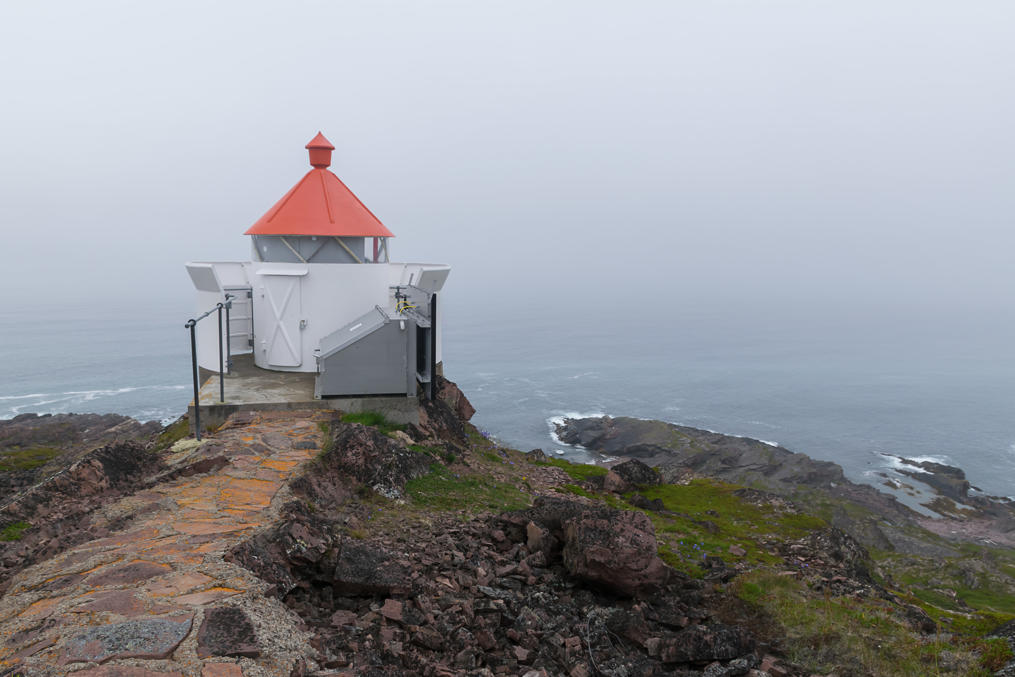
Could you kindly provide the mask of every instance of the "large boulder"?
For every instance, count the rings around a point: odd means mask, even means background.
[[[336,470],[354,478],[388,498],[399,498],[406,482],[429,473],[431,458],[414,452],[375,428],[354,423],[338,424],[333,434],[329,450],[320,457],[317,471]],[[318,489],[328,484],[333,485],[337,482],[325,482]],[[298,491],[308,487],[297,487]]]
[[[384,548],[368,542],[358,542],[346,540],[342,546],[338,561],[334,571],[332,583],[338,592],[348,595],[388,595],[405,594],[409,588],[409,566]]]
[[[300,580],[310,578],[328,582],[341,544],[341,538],[331,524],[311,513],[304,503],[294,501],[286,506],[287,519],[239,544],[226,553],[225,559],[250,570],[271,585],[266,594],[283,597],[297,587]]]
[[[418,426],[410,425],[408,431],[414,439],[425,440],[427,444],[449,444],[455,447],[464,448],[469,446],[467,423],[475,411],[471,404],[456,384],[439,376],[436,383],[435,397],[431,400],[424,399],[420,402]]]
[[[437,387],[436,398],[448,405],[448,406],[462,422],[469,421],[475,413],[475,409],[469,400],[454,382],[442,377],[438,377],[436,383]]]
[[[604,486],[606,490],[620,493],[629,491],[642,486],[650,486],[659,484],[660,480],[659,474],[651,467],[636,459],[630,459],[611,468],[604,479]]]
[[[583,513],[566,522],[563,555],[564,565],[572,575],[587,582],[605,587],[624,595],[634,595],[651,592],[666,583],[669,570],[658,556],[654,529],[650,520],[644,513],[618,510],[609,515]]]
[[[697,663],[709,661],[728,661],[748,654],[754,650],[755,642],[749,632],[742,627],[714,624],[709,626],[693,625],[679,632],[663,638],[658,650],[660,659],[666,663]]]

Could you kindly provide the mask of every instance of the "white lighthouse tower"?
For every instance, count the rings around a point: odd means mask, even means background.
[[[451,269],[446,264],[392,263],[388,257],[390,232],[329,168],[334,147],[320,132],[307,146],[312,169],[245,233],[251,237],[252,260],[243,262],[192,262],[185,264],[197,291],[197,307],[203,311],[230,298],[232,307],[224,339],[231,355],[251,352],[255,366],[268,371],[315,373],[315,398],[384,395],[416,396],[419,385],[431,386],[441,359],[441,334],[438,330],[437,298]],[[219,369],[217,326],[210,322],[198,325],[198,360],[201,367],[217,373]]]

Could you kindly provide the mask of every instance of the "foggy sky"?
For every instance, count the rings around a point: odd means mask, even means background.
[[[0,18],[0,239],[0,278],[6,298],[179,299],[188,308],[193,294],[182,264],[188,260],[245,260],[249,252],[244,232],[309,169],[304,144],[320,129],[336,146],[332,168],[395,234],[392,259],[451,263],[448,290],[455,313],[489,314],[492,308],[612,315],[650,307],[669,314],[711,309],[765,315],[830,310],[868,319],[911,312],[948,321],[964,316],[1012,317],[1015,77],[1014,4],[1006,2],[588,2],[369,2],[58,2],[3,3]]]

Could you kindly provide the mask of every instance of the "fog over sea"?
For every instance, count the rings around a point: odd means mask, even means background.
[[[821,320],[810,314],[725,313],[689,310],[667,314],[634,308],[615,308],[598,314],[556,303],[477,308],[454,297],[454,273],[444,305],[446,375],[458,382],[478,410],[473,422],[504,444],[526,450],[537,447],[567,458],[588,459],[586,452],[558,444],[551,434],[553,420],[562,416],[608,414],[657,419],[760,439],[842,465],[852,480],[878,483],[895,462],[890,455],[929,459],[962,467],[974,485],[994,495],[1015,495],[1015,362],[1011,358],[1011,333],[998,318],[935,315],[891,324],[863,314],[829,313]],[[100,303],[63,303],[58,299],[8,301],[0,311],[0,419],[24,413],[117,412],[141,419],[169,421],[181,414],[190,399],[189,344],[183,324],[192,313],[189,295],[171,299],[155,290],[141,303],[120,308]]]

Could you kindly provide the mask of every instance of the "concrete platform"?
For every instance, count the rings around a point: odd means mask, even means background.
[[[272,371],[259,368],[254,364],[252,354],[233,356],[232,370],[224,376],[224,402],[220,401],[220,381],[218,373],[201,370],[202,385],[199,393],[201,427],[221,425],[232,413],[239,411],[293,410],[300,409],[328,409],[351,413],[369,411],[380,413],[393,422],[419,424],[419,403],[415,397],[393,396],[342,397],[318,399],[314,396],[315,374]],[[187,407],[190,418],[194,420],[193,402]]]

